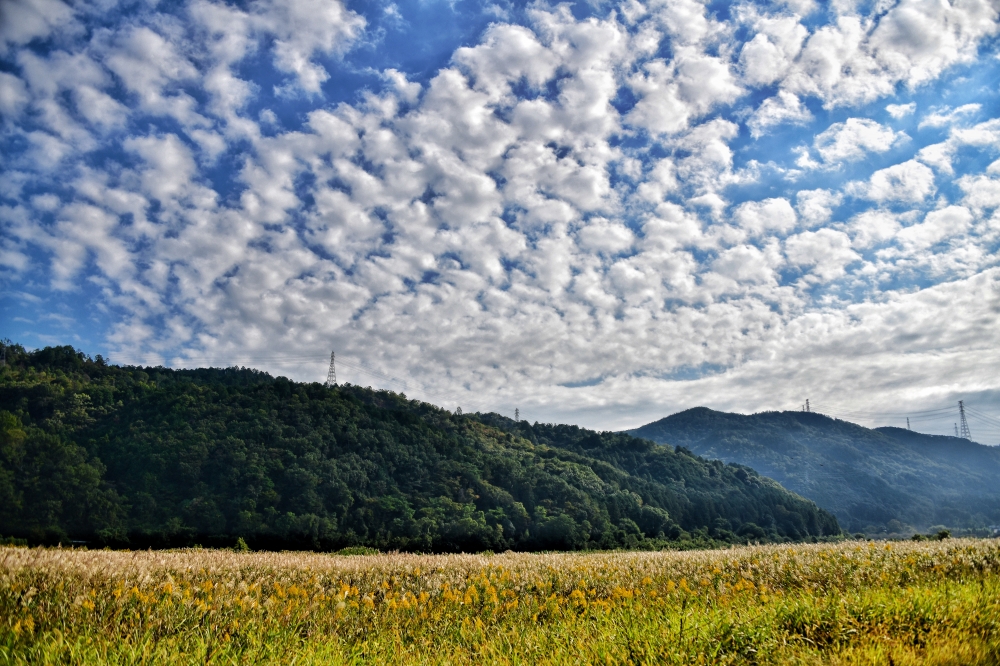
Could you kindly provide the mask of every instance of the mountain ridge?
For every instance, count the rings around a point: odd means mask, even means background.
[[[995,481],[1000,473],[1000,449],[953,437],[928,435],[891,427],[872,429],[814,412],[789,411],[762,412],[750,415],[726,413],[699,406],[625,432],[663,444],[681,445],[702,456],[747,465],[834,513],[849,531],[902,531],[940,525],[959,527],[979,527],[1000,522],[1000,485]]]

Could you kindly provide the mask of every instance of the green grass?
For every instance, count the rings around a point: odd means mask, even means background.
[[[233,663],[309,663],[696,664],[1000,664],[1000,542],[952,539],[943,542],[878,544],[853,542],[807,546],[766,546],[695,552],[467,556],[373,555],[326,555],[307,553],[237,553],[221,551],[125,552],[0,548],[0,663],[224,664]]]

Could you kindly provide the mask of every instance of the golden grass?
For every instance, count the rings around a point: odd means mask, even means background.
[[[309,553],[238,553],[208,550],[127,552],[0,548],[0,663],[491,663],[514,664],[563,663],[1000,664],[1000,541],[950,540],[942,542],[868,543],[741,547],[728,550],[654,553],[339,556]]]

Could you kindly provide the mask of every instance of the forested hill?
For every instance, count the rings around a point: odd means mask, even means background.
[[[355,387],[297,383],[248,369],[179,370],[112,366],[64,346],[27,353],[17,345],[7,345],[7,366],[0,369],[0,534],[50,542],[70,538],[129,547],[230,544],[242,536],[252,547],[334,549],[351,545],[430,551],[526,549],[643,548],[757,540],[802,539],[840,534],[838,523],[830,514],[749,469],[700,459],[692,454],[619,434],[597,433],[570,427],[507,422],[497,415],[458,415],[398,394]]]
[[[749,415],[723,413],[696,407],[629,432],[659,442],[684,446],[704,457],[748,465],[834,513],[848,531],[878,531],[903,532],[938,525],[953,527],[979,527],[1000,523],[1000,448],[981,445],[961,438],[926,435],[898,428],[870,429],[815,413],[798,412],[771,412]]]

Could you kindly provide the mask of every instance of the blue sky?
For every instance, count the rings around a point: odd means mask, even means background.
[[[1000,3],[984,1],[701,3],[692,0],[558,3],[288,0],[161,2],[14,0],[0,4],[0,334],[27,345],[68,344],[124,362],[169,365],[250,365],[303,380],[323,380],[330,349],[338,351],[340,380],[392,388],[450,408],[489,409],[604,428],[630,427],[696,404],[741,412],[799,408],[808,397],[815,409],[869,425],[904,424],[907,414],[924,432],[951,433],[960,398],[974,409],[973,437],[1000,442],[1000,270],[996,264],[1000,232]]]

